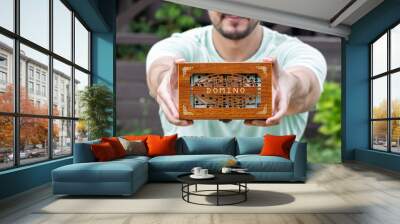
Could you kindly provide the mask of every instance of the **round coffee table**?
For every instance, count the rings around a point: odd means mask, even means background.
[[[244,202],[247,200],[247,193],[249,190],[246,184],[255,180],[255,178],[253,175],[246,173],[233,173],[225,174],[219,173],[213,174],[215,177],[211,179],[194,179],[190,177],[191,173],[188,174],[183,174],[178,176],[176,179],[182,183],[181,192],[182,190],[182,199],[189,203],[203,205],[215,205],[219,206],[226,205],[232,205]],[[190,196],[216,197],[216,204],[206,204],[194,202],[190,200]],[[240,196],[239,200],[229,203],[221,203],[221,197],[231,197],[234,196]],[[198,190],[196,185],[215,185],[217,189],[213,190]],[[237,190],[230,190],[220,189],[220,185],[234,185],[238,186]],[[195,190],[190,192],[190,186],[195,186]],[[206,193],[214,192],[216,194],[206,194]]]

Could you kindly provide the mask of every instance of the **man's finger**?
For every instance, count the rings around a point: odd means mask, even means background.
[[[273,67],[273,72],[272,80],[274,88],[277,88],[279,83],[279,78],[280,70],[278,62],[277,64],[277,59],[274,57],[268,57],[261,60],[264,62],[271,63],[273,64],[272,69]]]
[[[258,126],[266,126],[266,121],[264,120],[245,120],[244,123],[245,125]]]
[[[166,105],[171,113],[171,115],[178,119],[179,116],[177,106],[173,101],[171,96],[167,94],[163,93],[160,93],[159,96],[161,99]]]
[[[167,118],[172,117],[174,117],[172,112],[170,108],[166,105],[164,101],[160,96],[161,95],[157,95],[156,101],[157,101],[164,113],[167,117]]]
[[[159,104],[164,113],[167,118],[169,122],[175,125],[182,126],[187,126],[192,124],[193,122],[194,121],[186,120],[180,120],[176,118],[173,116],[172,115],[169,109],[163,101],[162,99],[157,97],[157,101]]]
[[[185,59],[181,58],[177,58],[176,60],[175,58],[173,69],[171,72],[172,72],[170,79],[170,84],[172,88],[177,88],[178,80],[178,74],[177,67],[177,63],[181,63],[185,62]]]
[[[254,126],[259,126],[263,127],[270,126],[278,125],[279,123],[279,121],[267,122],[267,120],[245,120],[244,123],[245,125]]]
[[[277,108],[278,109],[274,115],[266,120],[267,125],[274,125],[280,123],[281,118],[285,115],[286,112],[288,107],[288,103],[286,99],[287,98],[282,98],[281,100],[280,98],[279,104]]]

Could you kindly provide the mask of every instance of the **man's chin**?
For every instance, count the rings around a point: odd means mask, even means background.
[[[249,35],[244,31],[232,31],[228,30],[230,31],[225,31],[221,34],[225,37],[232,40],[239,40],[244,38]]]

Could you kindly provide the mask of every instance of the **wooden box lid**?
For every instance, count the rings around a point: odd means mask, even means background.
[[[215,63],[185,63],[177,63],[178,75],[179,118],[186,120],[211,120],[216,119],[220,120],[231,119],[265,119],[272,116],[272,63],[259,62],[247,62],[233,63],[229,62]]]

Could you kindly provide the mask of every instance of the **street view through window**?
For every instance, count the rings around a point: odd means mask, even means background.
[[[373,149],[377,150],[400,153],[400,67],[400,23],[386,32],[371,44],[370,48],[371,54],[371,119],[371,144]]]
[[[0,170],[71,155],[74,142],[87,140],[87,134],[85,123],[79,119],[80,115],[79,102],[80,91],[90,84],[90,32],[73,11],[60,0],[21,0],[17,9],[14,0],[0,0],[0,7],[0,164]],[[19,12],[19,24],[14,24],[15,19],[15,11]],[[53,15],[51,19],[49,15]]]

